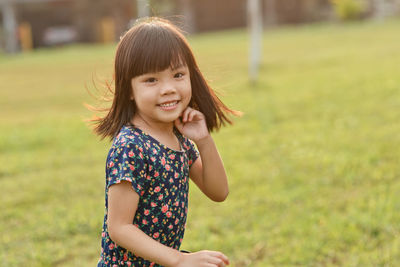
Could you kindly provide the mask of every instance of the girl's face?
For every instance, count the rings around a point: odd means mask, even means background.
[[[131,82],[133,93],[133,98],[136,104],[137,109],[136,114],[149,123],[165,123],[169,124],[178,118],[189,104],[191,97],[191,83],[189,70],[187,66],[182,65],[174,69],[171,68],[171,67],[159,72],[152,73],[148,73],[132,78]]]

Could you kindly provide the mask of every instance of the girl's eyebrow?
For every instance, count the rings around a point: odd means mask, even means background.
[[[179,63],[181,64],[171,67],[171,70],[174,71],[181,68],[184,68],[186,66],[182,63]]]

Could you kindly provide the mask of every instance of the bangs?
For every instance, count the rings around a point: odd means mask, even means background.
[[[131,53],[129,61],[130,61],[130,74],[132,78],[138,76],[148,73],[152,73],[162,71],[170,67],[174,69],[187,65],[191,53],[189,48],[179,32],[176,32],[171,29],[152,24],[147,24],[138,30],[136,37],[133,41],[133,45],[135,53]]]

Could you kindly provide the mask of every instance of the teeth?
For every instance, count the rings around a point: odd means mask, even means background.
[[[162,104],[159,105],[162,107],[169,107],[173,106],[177,104],[177,101],[168,103]]]

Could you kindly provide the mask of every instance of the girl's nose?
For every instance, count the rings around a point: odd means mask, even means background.
[[[174,84],[170,82],[163,82],[165,83],[161,84],[161,94],[164,95],[169,94],[177,92],[176,91]]]

